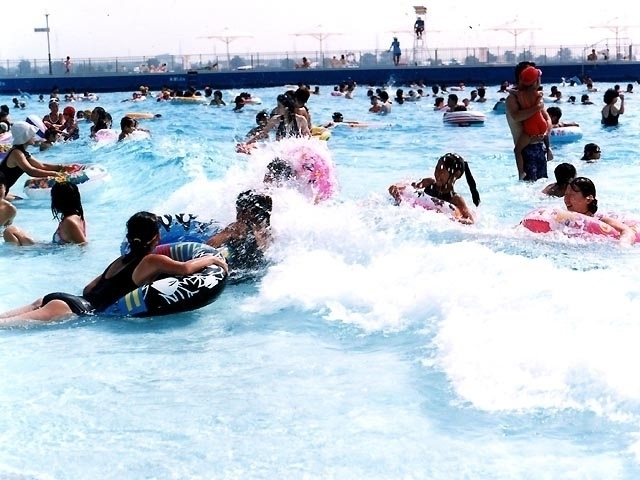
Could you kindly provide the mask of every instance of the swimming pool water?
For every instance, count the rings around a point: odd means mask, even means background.
[[[91,317],[53,325],[0,330],[0,477],[38,479],[90,478],[493,479],[636,479],[640,473],[640,381],[634,370],[639,361],[640,247],[623,248],[613,242],[535,235],[515,226],[530,209],[542,205],[563,207],[562,199],[545,198],[539,193],[546,183],[518,183],[505,116],[490,111],[498,97],[496,86],[488,88],[488,102],[474,106],[488,115],[483,128],[446,128],[430,97],[396,106],[386,118],[369,114],[365,87],[359,87],[353,100],[329,96],[330,85],[308,103],[315,123],[328,122],[336,110],[346,119],[382,123],[381,128],[335,128],[328,145],[337,166],[340,189],[334,200],[315,205],[290,190],[274,192],[272,264],[258,280],[229,286],[216,303],[195,312],[141,320]],[[248,156],[234,153],[235,144],[253,125],[257,111],[271,108],[282,89],[253,90],[265,103],[234,115],[230,108],[123,101],[130,93],[100,95],[100,103],[118,120],[127,111],[162,113],[161,119],[140,122],[153,131],[150,140],[98,146],[87,139],[89,124],[81,124],[82,139],[33,156],[47,162],[98,162],[109,169],[111,181],[83,197],[90,243],[85,247],[0,247],[1,286],[0,309],[7,310],[55,289],[77,293],[118,254],[126,219],[141,208],[160,213],[190,212],[225,222],[233,220],[235,195],[246,188],[259,187],[270,149]],[[628,94],[620,128],[605,130],[599,123],[603,83],[590,106],[562,104],[563,120],[579,121],[585,136],[578,142],[557,146],[549,175],[560,161],[574,162],[580,174],[595,180],[600,209],[638,215],[638,101]],[[434,213],[392,205],[386,190],[391,183],[431,175],[438,157],[452,150],[468,159],[482,199],[475,226],[462,226]],[[46,243],[57,226],[46,202],[19,201],[16,223]],[[579,160],[587,142],[597,142],[603,151],[601,161],[589,165]],[[14,120],[32,113],[45,115],[47,105],[31,102],[24,111],[11,111]],[[562,87],[564,96],[582,94],[582,87]],[[469,191],[462,178],[455,187],[470,202]],[[228,103],[238,92],[224,91]],[[78,101],[76,108],[96,106]]]

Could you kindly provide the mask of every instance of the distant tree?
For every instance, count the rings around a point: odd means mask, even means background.
[[[518,62],[527,61],[531,61],[534,57],[533,53],[530,50],[526,50],[524,51],[518,55],[518,59],[517,60]]]
[[[31,62],[27,60],[21,60],[18,64],[17,68],[20,75],[26,75],[31,74],[32,71]]]
[[[464,64],[467,65],[478,65],[480,62],[480,60],[476,57],[472,55],[468,56],[464,59]]]
[[[571,50],[567,48],[562,48],[557,51],[556,57],[559,61],[563,62],[567,62],[572,60],[573,55]]]
[[[497,63],[498,59],[498,57],[490,52],[487,52],[486,57],[487,55],[487,63]]]
[[[505,61],[508,63],[516,63],[516,57],[513,51],[507,50],[504,54]]]
[[[534,62],[538,65],[543,65],[547,63],[548,63],[548,57],[545,55],[540,55],[534,59]]]
[[[230,61],[230,65],[231,69],[235,69],[234,70],[238,68],[246,65],[246,62],[240,57],[236,55],[237,56],[232,57]]]
[[[281,68],[286,69],[294,69],[295,67],[295,61],[292,59],[288,58],[281,60]]]

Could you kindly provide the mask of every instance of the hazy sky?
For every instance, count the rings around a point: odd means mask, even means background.
[[[630,2],[616,2],[620,8],[609,15],[602,4],[588,8],[589,2],[546,0],[511,2],[480,2],[476,0],[440,1],[432,5],[418,1],[374,2],[335,0],[300,2],[271,2],[263,0],[191,0],[187,1],[165,0],[104,1],[66,0],[59,2],[34,0],[25,8],[18,2],[6,2],[2,9],[3,22],[0,37],[0,59],[47,59],[46,33],[34,33],[34,27],[45,27],[45,13],[49,14],[51,53],[54,61],[69,55],[73,58],[116,56],[139,56],[163,53],[178,54],[214,53],[226,56],[226,45],[223,41],[200,38],[209,35],[239,34],[252,36],[233,40],[228,46],[232,53],[287,51],[293,53],[319,50],[319,41],[311,36],[295,36],[291,34],[318,31],[335,34],[323,40],[323,51],[348,51],[388,47],[395,31],[405,49],[411,48],[413,40],[411,30],[416,17],[413,5],[426,5],[426,43],[429,48],[496,46],[511,48],[517,38],[518,46],[591,45],[609,37],[611,48],[615,45],[616,31],[621,44],[625,45],[640,33],[640,7]],[[610,28],[592,28],[606,25]]]

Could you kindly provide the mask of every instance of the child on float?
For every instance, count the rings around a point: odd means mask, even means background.
[[[65,319],[74,315],[82,315],[100,313],[126,294],[138,287],[152,282],[160,275],[191,275],[208,266],[215,264],[228,271],[227,263],[214,256],[204,256],[183,262],[174,260],[167,256],[152,253],[159,241],[159,230],[157,218],[154,214],[145,211],[134,214],[127,222],[127,239],[130,246],[129,252],[116,258],[101,274],[84,287],[82,296],[59,292],[49,294],[25,306],[0,314],[0,325],[19,324],[29,320],[48,322]]]
[[[136,119],[132,118],[128,116],[124,116],[120,122],[121,132],[118,137],[118,141],[121,141],[133,134],[135,132],[144,132],[150,135],[150,131],[147,129],[139,127]]]
[[[560,163],[554,170],[554,175],[557,181],[548,185],[542,190],[542,193],[550,196],[559,197],[563,197],[570,182],[576,177],[577,173],[575,166],[568,163]]]
[[[560,122],[560,118],[562,117],[562,112],[561,108],[556,106],[551,107],[547,108],[547,113],[551,120],[552,124],[552,128],[575,127],[579,127],[579,124],[575,122]]]
[[[416,189],[422,189],[425,194],[450,203],[460,210],[461,217],[457,220],[465,224],[473,224],[475,220],[463,197],[454,191],[454,183],[464,174],[471,193],[474,205],[478,206],[480,203],[480,197],[473,177],[467,162],[459,155],[455,153],[448,153],[440,157],[436,165],[434,173],[434,177],[426,177],[417,182],[413,182],[409,185]],[[408,186],[405,184],[394,184],[389,187],[388,191],[398,204],[402,201],[401,192]]]
[[[532,139],[542,138],[547,151],[547,161],[551,161],[553,157],[548,138],[548,134],[552,126],[552,122],[547,112],[543,109],[522,121],[522,131],[515,144],[514,151],[517,165],[521,166],[525,163],[521,152],[531,143]],[[540,70],[532,66],[528,66],[520,73],[518,89],[510,90],[516,97],[521,110],[525,110],[533,107],[541,100],[543,93],[539,90],[541,74]]]
[[[615,219],[601,214],[597,214],[598,204],[596,197],[596,189],[594,184],[589,178],[583,177],[577,177],[571,181],[565,191],[564,198],[565,205],[568,211],[582,214],[590,217],[594,217],[598,220],[607,224],[616,230],[620,235],[620,241],[622,244],[631,245],[635,242],[635,233],[630,227]]]

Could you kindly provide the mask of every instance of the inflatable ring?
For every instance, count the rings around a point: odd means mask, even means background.
[[[94,139],[96,142],[107,143],[114,143],[118,141],[119,134],[116,130],[112,129],[102,129],[97,131],[94,135]]]
[[[167,214],[157,215],[158,228],[160,237],[159,240],[159,245],[183,242],[190,242],[203,243],[222,229],[222,225],[218,222],[214,220],[203,221],[197,220],[197,215],[186,213],[179,213],[175,214]],[[128,253],[129,249],[129,244],[125,238],[121,244],[120,251],[122,255]]]
[[[328,141],[331,136],[331,132],[327,129],[323,127],[319,126],[313,126],[315,127],[311,127],[311,132],[312,136],[320,140]]]
[[[154,114],[150,112],[127,112],[124,116],[134,119],[152,119],[161,117],[161,114]]]
[[[579,126],[569,126],[565,127],[558,127],[552,128],[549,134],[549,137],[552,144],[565,143],[573,142],[579,140],[583,137],[583,132]]]
[[[226,285],[228,276],[224,269],[217,265],[211,265],[198,272],[187,276],[173,276],[162,278],[151,283],[137,288],[128,293],[104,310],[101,314],[113,316],[126,316],[143,317],[155,315],[163,315],[193,310],[211,304],[220,294]],[[154,253],[168,256],[173,259],[182,262],[205,256],[214,256],[224,259],[218,250],[205,244],[190,242],[183,242],[157,246]]]
[[[207,101],[206,97],[200,96],[193,96],[191,97],[172,97],[171,99],[171,103],[178,104],[201,104]]]
[[[479,126],[484,125],[486,118],[484,113],[476,111],[456,111],[452,112],[445,112],[443,115],[443,122],[447,125],[463,127],[472,126]]]
[[[431,196],[427,194],[421,189],[417,189],[407,184],[398,184],[397,187],[400,195],[396,198],[401,203],[405,203],[413,207],[419,207],[427,210],[434,211],[445,214],[454,220],[462,218],[462,214],[456,206],[448,202]]]
[[[521,223],[525,228],[535,233],[546,233],[554,231],[560,232],[570,237],[583,237],[587,238],[592,235],[605,236],[618,239],[620,236],[618,231],[606,223],[598,220],[598,218],[574,212],[552,208],[541,207],[530,212],[525,216]]]
[[[31,178],[25,182],[23,190],[25,196],[31,199],[49,199],[51,189],[56,182],[61,182],[65,181],[76,184],[82,193],[102,184],[109,178],[108,172],[104,166],[97,164],[90,164],[82,165],[74,164],[66,166],[64,171],[52,176],[36,178]]]

